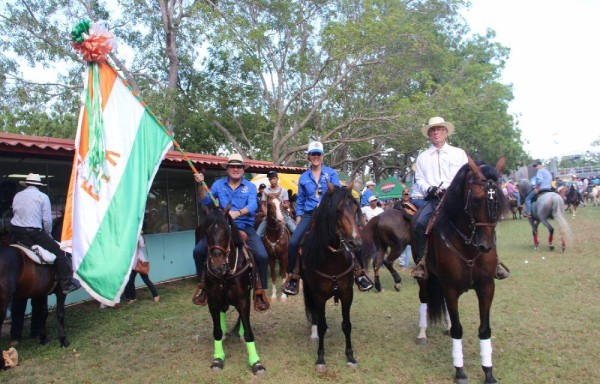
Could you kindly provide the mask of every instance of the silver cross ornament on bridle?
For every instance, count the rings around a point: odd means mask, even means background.
[[[487,193],[488,195],[488,199],[490,200],[494,200],[494,198],[496,191],[493,189],[488,189]]]

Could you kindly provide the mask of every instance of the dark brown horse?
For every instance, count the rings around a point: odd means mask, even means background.
[[[401,277],[395,269],[393,265],[395,260],[400,256],[406,247],[411,241],[410,226],[410,222],[404,215],[403,211],[398,209],[389,209],[370,220],[361,232],[363,259],[366,265],[371,258],[373,246],[377,249],[377,254],[373,262],[375,281],[375,287],[379,292],[382,289],[380,280],[379,271],[382,264],[388,269],[394,279],[394,287],[396,291],[400,291],[401,281]],[[385,255],[389,247],[389,252]]]
[[[250,310],[251,306],[250,291],[256,278],[252,265],[255,263],[245,249],[240,232],[228,213],[229,209],[223,210],[215,207],[206,217],[199,234],[199,238],[206,236],[208,248],[208,255],[205,270],[205,277],[209,308],[213,322],[214,354],[211,369],[220,371],[224,366],[225,355],[222,344],[225,329],[221,327],[225,325],[227,308],[231,305],[235,307],[239,316],[237,324],[241,323],[240,332],[245,341],[249,357],[249,363],[254,374],[263,374],[265,370],[256,351],[253,332],[250,323]]]
[[[66,295],[62,293],[56,279],[56,269],[54,265],[41,265],[34,262],[19,249],[9,246],[1,246],[0,251],[0,324],[4,322],[9,304],[14,300],[12,310],[15,311],[15,316],[21,316],[24,311],[27,298],[32,298],[33,317],[37,322],[37,326],[31,331],[39,336],[40,343],[44,344],[48,342],[46,330],[46,321],[48,313],[47,302],[48,295],[52,293],[56,294],[57,301],[56,314],[57,312],[59,341],[62,347],[67,347],[70,343],[66,336],[64,328],[64,318],[65,312],[64,307]],[[20,332],[16,335],[13,329],[11,336],[16,339],[20,338]],[[0,358],[0,369],[4,367],[4,361]]]
[[[427,280],[419,282],[421,307],[419,324],[421,328],[417,343],[426,344],[427,315],[431,321],[439,321],[446,306],[451,324],[450,332],[453,342],[452,353],[455,370],[455,383],[467,383],[467,377],[463,368],[462,336],[463,332],[459,317],[458,300],[461,294],[473,288],[478,296],[480,321],[479,332],[481,361],[486,383],[497,383],[493,375],[490,318],[490,310],[494,296],[495,284],[494,278],[498,261],[496,246],[496,225],[504,212],[508,209],[508,203],[499,186],[498,179],[505,165],[505,158],[501,157],[495,168],[486,165],[478,166],[469,157],[469,163],[462,167],[447,190],[435,217],[435,222],[430,233],[427,257],[429,276]]]
[[[276,299],[276,280],[277,278],[275,264],[279,260],[279,275],[282,280],[285,280],[288,263],[288,248],[290,237],[290,233],[285,224],[282,210],[281,201],[278,193],[266,194],[267,198],[266,232],[262,240],[268,255],[268,259],[270,271],[270,275],[272,284],[272,299]],[[282,294],[281,300],[286,300],[287,296]]]
[[[316,366],[318,372],[326,372],[324,356],[324,338],[327,327],[325,313],[326,302],[333,296],[335,303],[342,302],[342,329],[345,336],[346,344],[345,352],[348,366],[355,368],[357,363],[353,355],[351,340],[351,331],[350,310],[353,299],[354,271],[356,267],[354,253],[360,249],[361,240],[358,229],[361,217],[359,204],[351,193],[352,188],[335,188],[329,183],[329,191],[323,197],[313,216],[311,229],[305,236],[301,245],[300,274],[304,283],[304,298],[306,313],[313,326],[311,331],[318,330],[318,348]]]
[[[571,185],[566,192],[565,197],[565,202],[566,206],[565,211],[571,211],[573,219],[576,215],[576,212],[578,207],[582,202],[580,198],[577,190],[574,185]]]

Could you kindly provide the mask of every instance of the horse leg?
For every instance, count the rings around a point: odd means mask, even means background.
[[[62,347],[67,347],[70,345],[70,341],[67,339],[64,327],[65,307],[66,295],[62,293],[61,289],[57,287],[56,294],[57,303],[56,306],[56,310],[58,325],[59,341]],[[46,305],[45,306],[47,309],[47,296],[45,296]]]
[[[268,261],[270,272],[270,276],[272,284],[272,292],[271,299],[274,300],[276,299],[276,272],[275,267],[276,269],[276,255],[272,254],[272,252],[268,252]]]
[[[209,302],[210,311],[213,322],[213,333],[214,345],[213,360],[210,368],[214,371],[221,371],[224,367],[224,363],[225,355],[223,347],[223,337],[224,331],[222,325],[225,319],[226,313],[221,311],[219,305],[213,305]]]
[[[394,261],[402,254],[404,247],[400,246],[398,248],[392,249],[386,258],[383,263],[393,277],[395,283],[394,285],[394,289],[399,292],[401,285],[401,277],[395,269],[393,265]]]
[[[419,345],[427,345],[427,338],[426,333],[428,325],[427,313],[428,309],[427,302],[428,297],[427,290],[427,285],[425,281],[418,280],[419,288],[419,296],[420,300],[419,313],[419,334],[415,342]]]
[[[315,307],[313,315],[316,316],[318,337],[319,337],[318,344],[316,367],[317,372],[321,373],[325,373],[327,370],[326,364],[324,358],[324,340],[325,334],[327,327],[325,316],[325,306],[326,300],[319,298],[315,302]]]
[[[555,247],[553,244],[553,239],[554,229],[547,219],[546,220],[542,220],[541,223],[548,229],[549,233],[548,240],[549,250],[552,251],[556,248]]]
[[[490,318],[490,312],[495,290],[495,285],[493,280],[489,283],[484,285],[481,289],[477,289],[476,291],[478,299],[480,316],[479,336],[480,342],[480,352],[482,368],[484,372],[485,376],[484,384],[491,384],[497,382],[493,375],[492,352]]]
[[[539,244],[538,229],[539,221],[534,220],[530,215],[529,220],[530,224],[532,227],[532,231],[534,243],[534,249],[538,250]]]
[[[350,310],[353,300],[352,293],[350,293],[348,298],[342,301],[342,329],[345,336],[346,345],[345,350],[347,361],[346,365],[351,368],[356,369],[358,364],[353,355],[353,350],[352,346],[351,337],[352,326],[350,318]],[[352,289],[352,286],[349,288]]]
[[[11,309],[11,325],[10,332],[11,346],[17,346],[22,339],[22,333],[24,326],[24,321],[27,302],[27,298],[16,298],[14,296],[10,305]],[[33,325],[33,318],[32,323]]]
[[[254,337],[250,322],[250,301],[249,298],[246,300],[240,300],[241,304],[236,306],[240,317],[241,325],[243,328],[244,333],[243,333],[248,355],[248,361],[254,375],[261,375],[265,373],[266,369],[260,361],[260,358],[257,352],[255,344]]]
[[[387,252],[387,246],[382,244],[376,247],[376,256],[374,260],[373,260],[374,282],[377,292],[381,292],[382,290],[380,279],[379,271],[381,267],[382,261],[384,258],[384,253]],[[382,262],[385,264],[385,261]]]
[[[463,330],[460,322],[458,308],[458,293],[452,289],[445,289],[444,294],[447,310],[450,316],[451,324],[450,331],[450,335],[452,338],[452,351],[453,365],[455,368],[455,383],[460,384],[468,384],[468,379],[466,374],[464,371],[462,340]]]
[[[49,342],[47,335],[47,329],[46,325],[48,316],[48,296],[44,295],[31,299],[32,312],[31,321],[31,333],[32,337],[38,337],[40,344],[44,345]],[[60,327],[60,323],[58,326]]]

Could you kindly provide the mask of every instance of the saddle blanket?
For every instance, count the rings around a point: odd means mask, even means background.
[[[54,264],[56,257],[53,253],[50,252],[38,245],[34,245],[30,248],[17,244],[11,244],[10,246],[17,248],[24,252],[32,261],[38,264]]]

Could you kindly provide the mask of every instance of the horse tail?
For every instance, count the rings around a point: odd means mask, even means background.
[[[443,292],[442,287],[438,278],[434,275],[430,273],[427,282],[427,299],[428,319],[433,323],[438,323],[441,321],[443,312],[445,308]]]
[[[379,220],[379,216],[375,216],[368,222],[361,232],[361,238],[362,242],[361,249],[361,257],[363,264],[363,266],[367,266],[371,260],[374,246],[374,233],[376,232]]]
[[[314,315],[316,312],[316,306],[314,298],[310,291],[310,286],[307,285],[305,281],[304,282],[303,293],[304,297],[305,309],[305,314],[307,319],[312,325],[316,324],[314,317]]]
[[[559,197],[554,199],[555,203],[552,208],[552,214],[558,226],[559,231],[564,239],[566,243],[572,242],[573,235],[569,225],[564,215],[564,204],[563,199]]]

